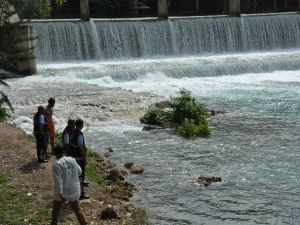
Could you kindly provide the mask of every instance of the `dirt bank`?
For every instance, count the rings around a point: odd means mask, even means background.
[[[1,204],[0,211],[0,225],[23,224],[42,225],[50,223],[51,210],[52,204],[52,179],[51,168],[55,157],[50,158],[49,162],[40,164],[36,161],[35,143],[34,139],[18,129],[0,122],[0,179]],[[133,207],[129,203],[118,198],[118,194],[106,189],[94,182],[90,181],[90,187],[86,188],[86,192],[91,196],[90,200],[80,201],[87,215],[90,224],[134,224],[139,225],[146,224],[144,211]],[[78,224],[74,215],[66,204],[61,213],[61,219],[60,223],[65,225]],[[114,208],[121,218],[117,220],[105,221],[101,220],[99,216],[101,211],[108,206]],[[113,187],[114,184],[110,184],[109,188]]]

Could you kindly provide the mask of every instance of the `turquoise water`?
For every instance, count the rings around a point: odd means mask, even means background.
[[[176,95],[179,88],[184,87],[192,91],[197,98],[213,109],[223,110],[227,113],[211,118],[212,136],[207,139],[186,140],[177,136],[171,131],[162,131],[144,132],[127,129],[123,131],[116,132],[117,128],[107,127],[97,129],[96,135],[89,134],[89,141],[105,146],[110,146],[114,148],[113,158],[121,163],[130,160],[145,166],[145,174],[131,178],[142,190],[136,194],[135,200],[143,206],[148,207],[151,224],[300,224],[300,218],[300,174],[299,164],[300,156],[299,149],[300,141],[299,137],[300,129],[300,71],[276,71],[270,73],[194,78],[174,78],[156,79],[152,76],[146,80],[124,82],[119,85],[124,88],[163,93],[167,96]],[[205,187],[194,185],[198,176],[222,176],[222,183]]]

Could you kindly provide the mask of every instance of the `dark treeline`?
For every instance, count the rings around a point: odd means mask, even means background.
[[[157,16],[157,0],[89,0],[90,6],[90,17],[99,18],[130,17],[136,17]],[[57,5],[55,0],[10,0],[16,7],[21,17],[26,18],[80,18],[80,0],[68,0],[61,6]],[[228,0],[168,0],[169,16],[185,16],[208,15],[219,15],[228,14]],[[298,0],[241,0],[241,13],[247,14],[256,13],[288,12],[289,11],[298,11]]]
[[[217,15],[228,14],[228,0],[191,0],[187,1],[175,0],[169,0],[169,15],[173,16],[198,15]],[[298,11],[298,0],[241,0],[241,13],[247,14],[256,13],[264,13]]]

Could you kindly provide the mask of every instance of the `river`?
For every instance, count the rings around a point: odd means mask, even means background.
[[[82,117],[89,125],[85,131],[87,144],[103,154],[109,146],[113,148],[112,159],[121,164],[129,160],[145,167],[145,173],[141,175],[132,175],[127,178],[135,182],[140,190],[134,195],[133,202],[148,209],[150,223],[154,225],[194,224],[217,225],[287,224],[291,225],[300,224],[300,170],[299,166],[300,126],[300,53],[295,35],[291,31],[289,38],[296,42],[291,46],[279,45],[274,38],[263,49],[242,47],[202,53],[185,54],[192,49],[179,44],[179,48],[174,48],[174,41],[179,42],[172,39],[173,47],[162,45],[168,50],[162,50],[162,54],[154,56],[149,48],[141,58],[135,56],[140,54],[135,50],[125,50],[135,55],[111,54],[116,58],[105,57],[98,60],[92,57],[100,57],[99,52],[86,60],[73,59],[57,62],[50,57],[47,62],[41,55],[38,66],[39,74],[29,77],[9,80],[10,87],[7,91],[15,109],[15,122],[30,133],[30,118],[38,104],[45,103],[48,97],[54,96],[58,100],[55,109],[55,118],[60,130],[64,126],[68,117]],[[181,88],[189,89],[197,99],[206,104],[208,108],[225,112],[209,119],[213,134],[208,138],[186,139],[179,137],[171,130],[143,131],[138,119],[147,106],[159,100],[177,96]],[[196,182],[198,176],[221,176],[222,182],[203,187]],[[130,93],[120,106],[113,100]],[[105,111],[109,106],[112,111],[117,107],[119,112],[112,116]],[[135,108],[131,111],[124,110],[131,107]],[[118,60],[114,55],[123,56]]]

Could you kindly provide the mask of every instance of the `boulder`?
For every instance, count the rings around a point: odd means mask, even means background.
[[[124,169],[120,169],[120,174],[121,172],[122,176],[127,176],[128,175],[128,171]]]
[[[140,174],[144,172],[144,167],[142,166],[134,166],[132,167],[130,172],[133,174]]]
[[[135,162],[130,161],[126,161],[128,162],[125,162],[124,167],[127,169],[131,169],[133,167],[134,163]]]
[[[110,207],[108,207],[106,208],[101,211],[100,217],[103,221],[104,220],[119,219],[120,217],[116,211],[112,208]]]
[[[124,178],[119,169],[118,168],[114,168],[110,170],[109,173],[109,175],[105,178],[115,181],[120,180],[124,180]]]
[[[197,181],[199,184],[203,184],[204,186],[208,186],[213,183],[216,182],[220,182],[222,181],[221,177],[215,177],[213,176],[209,177],[201,176],[199,177],[198,177]]]

